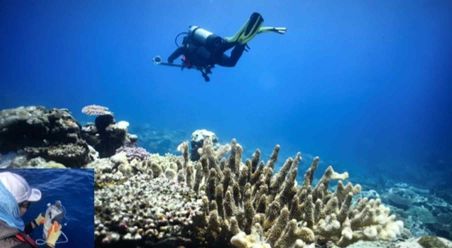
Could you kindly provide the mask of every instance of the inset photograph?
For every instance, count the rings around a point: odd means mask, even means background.
[[[75,169],[71,170],[63,169],[0,169],[0,247],[6,248],[50,247],[54,248],[66,247],[94,247],[94,170],[84,169]]]

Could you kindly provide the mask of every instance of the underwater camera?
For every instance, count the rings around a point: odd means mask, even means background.
[[[61,224],[65,218],[66,212],[66,210],[62,204],[61,201],[57,200],[54,204],[49,203],[47,204],[47,208],[45,212],[45,220],[43,230],[43,239],[38,239],[36,240],[36,244],[40,246],[45,245],[48,237],[49,231],[56,220],[59,224]],[[58,244],[67,243],[69,242],[69,241],[67,237],[63,232],[61,229],[61,234],[64,238],[64,240],[55,242]],[[65,222],[64,226],[68,225]]]
[[[154,59],[153,60],[154,64],[156,64],[157,65],[162,63],[162,58],[160,56],[156,56],[152,58]]]

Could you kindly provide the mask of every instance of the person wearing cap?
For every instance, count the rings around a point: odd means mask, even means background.
[[[35,188],[31,188],[25,179],[21,176],[17,174],[9,172],[0,172],[0,248],[22,248],[37,247],[35,241],[28,236],[37,226],[42,225],[45,221],[45,217],[41,214],[29,223],[25,225],[21,217],[26,213],[31,203],[39,201],[41,198],[41,191]],[[47,247],[55,247],[55,244],[61,233],[61,225],[58,223],[54,223],[49,233],[46,243]]]

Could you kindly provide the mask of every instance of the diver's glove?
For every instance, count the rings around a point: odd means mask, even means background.
[[[33,224],[33,228],[34,228],[40,225],[44,224],[45,220],[45,218],[43,214],[44,213],[40,213],[32,222]]]
[[[61,230],[62,226],[60,225],[58,221],[54,221],[52,225],[48,231],[46,243],[48,246],[54,248],[56,243],[59,238],[61,234]]]
[[[285,34],[287,30],[287,28],[285,27],[260,27],[258,33],[267,32],[272,31],[270,32],[275,32],[281,34]]]

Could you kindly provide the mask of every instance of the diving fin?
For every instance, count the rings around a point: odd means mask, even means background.
[[[240,30],[233,37],[227,38],[228,42],[237,42],[241,44],[245,44],[247,43],[257,35],[264,20],[262,16],[259,13],[255,12],[250,16],[250,18]]]
[[[269,32],[274,32],[280,34],[285,34],[287,30],[287,28],[285,27],[261,27],[258,32],[258,33]]]

